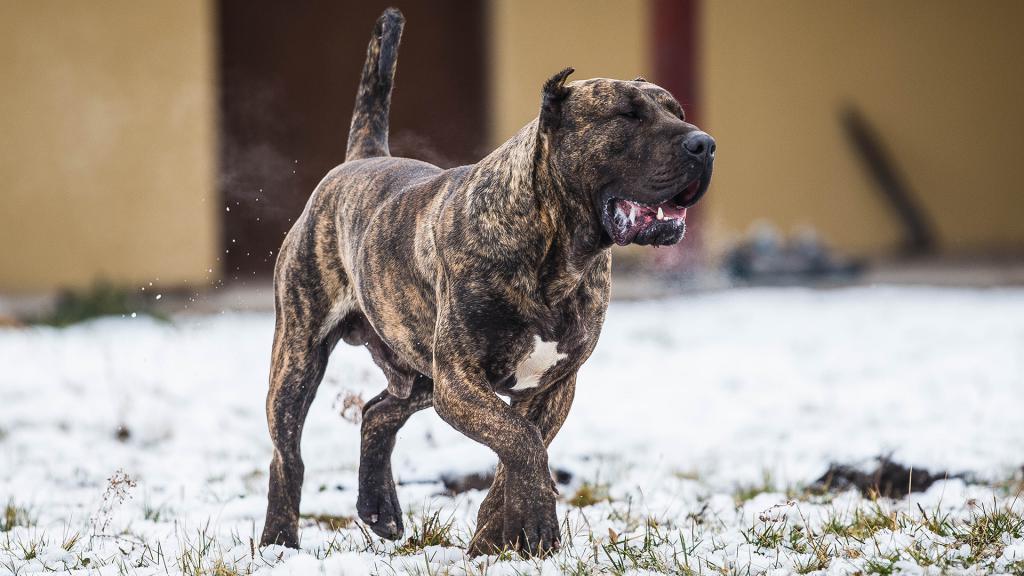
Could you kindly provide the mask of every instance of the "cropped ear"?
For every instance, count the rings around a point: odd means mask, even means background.
[[[637,82],[648,82],[644,77],[640,76],[638,76],[632,81]]]
[[[550,132],[558,129],[561,123],[562,106],[570,91],[565,85],[566,78],[575,71],[570,66],[556,74],[546,81],[542,90],[542,104],[539,119],[540,130]]]

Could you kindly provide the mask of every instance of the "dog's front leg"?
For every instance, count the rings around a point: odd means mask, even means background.
[[[475,344],[472,332],[442,306],[435,335],[433,371],[434,381],[434,408],[443,419],[462,433],[492,449],[498,456],[504,471],[504,516],[502,538],[505,543],[527,554],[543,554],[559,546],[559,529],[555,507],[555,495],[551,481],[544,438],[538,426],[506,404],[488,387],[484,371],[480,365],[478,348]]]
[[[533,396],[526,399],[512,401],[512,408],[537,426],[544,440],[545,446],[549,446],[564,422],[573,401],[577,374],[573,373]],[[474,556],[478,555],[498,553],[504,545],[503,538],[505,493],[505,468],[499,464],[493,483],[479,509],[477,517],[477,528],[469,547],[469,553]]]

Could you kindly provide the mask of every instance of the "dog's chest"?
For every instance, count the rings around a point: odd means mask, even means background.
[[[598,305],[592,307],[574,308],[556,321],[550,322],[528,323],[522,328],[492,342],[489,366],[487,370],[495,391],[513,396],[532,395],[576,371],[589,356],[597,342],[604,314],[603,306]]]
[[[521,359],[515,368],[514,380],[508,390],[516,392],[537,388],[545,374],[569,355],[558,350],[559,341],[545,341],[538,335],[534,335],[532,340],[531,347],[525,357]]]
[[[495,347],[486,368],[493,388],[496,392],[513,396],[531,395],[577,369],[580,363],[580,342],[568,334],[560,334],[557,338],[548,333],[543,336],[535,331],[529,330],[518,334]]]

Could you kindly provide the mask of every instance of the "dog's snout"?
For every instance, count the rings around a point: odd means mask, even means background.
[[[708,134],[702,131],[695,131],[688,134],[683,142],[683,146],[690,155],[702,160],[714,157],[716,145],[714,139]]]

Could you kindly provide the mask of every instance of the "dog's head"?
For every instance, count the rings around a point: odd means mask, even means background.
[[[565,84],[565,79],[574,70],[566,69],[545,83],[538,127],[542,138],[547,139],[550,161],[574,194],[583,194],[592,207],[595,224],[616,244],[669,245],[677,243],[684,236],[686,210],[704,195],[710,182],[715,154],[715,143],[711,136],[686,121],[681,107],[667,90],[639,78],[633,81],[594,79]]]

